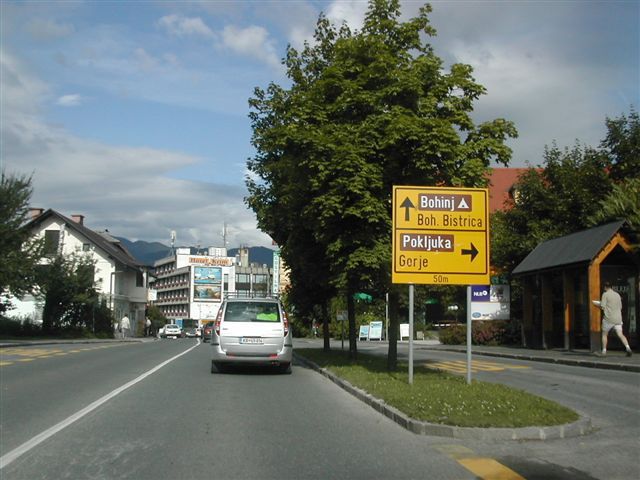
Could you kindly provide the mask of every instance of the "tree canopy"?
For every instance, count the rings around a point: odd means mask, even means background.
[[[418,16],[401,23],[399,0],[371,0],[362,30],[353,32],[346,24],[336,27],[322,14],[318,20],[313,44],[306,43],[301,53],[289,46],[284,63],[292,86],[287,88],[271,83],[265,91],[257,87],[250,101],[255,155],[248,163],[248,205],[256,212],[259,226],[281,246],[283,258],[291,268],[292,284],[303,283],[331,295],[331,287],[346,294],[348,301],[356,291],[375,291],[382,294],[390,289],[391,238],[391,194],[393,185],[485,186],[485,174],[492,160],[506,165],[512,155],[505,139],[518,135],[513,124],[501,118],[475,125],[471,117],[474,103],[486,90],[473,79],[471,66],[456,63],[446,70],[425,39],[436,34],[428,19],[432,7],[423,5]],[[355,354],[355,323],[349,305],[350,351]],[[320,268],[325,278],[315,278]]]
[[[607,135],[598,148],[577,145],[572,148],[561,149],[555,145],[545,150],[543,166],[532,168],[521,175],[516,184],[516,200],[509,210],[493,213],[491,227],[492,265],[508,272],[517,266],[536,245],[546,240],[619,219],[626,220],[629,227],[638,232],[640,216],[640,189],[638,183],[640,176],[640,124],[637,113],[632,110],[630,117],[623,115],[617,119],[606,119]]]
[[[31,232],[25,227],[29,220],[29,203],[32,193],[31,177],[7,175],[3,170],[0,176],[0,266],[0,293],[8,291],[15,296],[19,297],[33,290],[36,283],[36,266],[42,256],[42,243],[31,239]],[[0,314],[7,310],[8,304],[0,301]]]

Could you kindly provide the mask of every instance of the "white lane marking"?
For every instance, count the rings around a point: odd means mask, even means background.
[[[22,455],[46,440],[83,417],[108,401],[132,386],[136,384],[168,364],[199,346],[200,342],[185,351],[165,361],[131,381],[107,394],[64,420],[37,435],[13,450],[0,457],[0,470],[7,466]]]

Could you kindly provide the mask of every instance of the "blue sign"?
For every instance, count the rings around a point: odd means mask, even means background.
[[[490,302],[490,286],[471,286],[471,302]]]

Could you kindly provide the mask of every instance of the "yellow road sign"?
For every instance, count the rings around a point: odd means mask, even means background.
[[[489,283],[489,246],[488,189],[408,186],[393,186],[393,258],[392,283],[481,285]]]

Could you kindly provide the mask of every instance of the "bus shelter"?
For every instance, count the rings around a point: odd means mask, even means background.
[[[638,347],[638,320],[640,291],[638,284],[640,259],[637,252],[632,249],[631,234],[626,228],[624,221],[617,221],[540,243],[512,272],[513,276],[520,279],[523,287],[523,333],[525,345],[534,348],[590,349],[593,353],[601,350],[601,309],[592,302],[600,299],[606,280],[621,295],[623,303],[623,330],[633,349]],[[615,335],[611,335],[609,349],[623,348]]]

